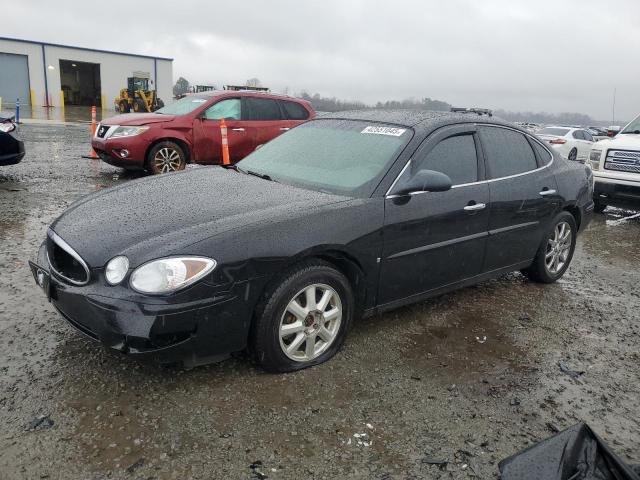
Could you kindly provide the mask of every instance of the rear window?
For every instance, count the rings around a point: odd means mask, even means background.
[[[569,129],[558,128],[550,127],[549,127],[541,129],[537,133],[537,134],[542,135],[565,136],[569,131]]]
[[[498,127],[481,127],[479,130],[490,178],[501,178],[526,172],[537,168],[537,164],[533,150],[524,135],[516,131]]]
[[[288,119],[293,120],[306,120],[309,116],[309,112],[300,104],[296,102],[288,101],[282,101],[281,103],[284,109],[286,115]]]
[[[246,97],[245,100],[247,107],[247,116],[246,120],[260,121],[281,120],[282,118],[281,112],[278,104],[275,100],[269,99],[250,97]]]

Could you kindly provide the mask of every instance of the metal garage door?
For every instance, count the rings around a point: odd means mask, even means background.
[[[25,55],[9,54],[0,52],[0,95],[3,105],[14,105],[18,97],[22,105],[30,105],[29,82],[28,57]]]

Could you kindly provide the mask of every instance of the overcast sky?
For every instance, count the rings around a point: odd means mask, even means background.
[[[241,83],[254,76],[278,92],[288,86],[290,94],[301,91],[372,103],[378,100],[430,97],[461,106],[476,106],[517,111],[582,112],[601,120],[611,120],[613,92],[617,88],[616,118],[628,120],[640,112],[640,0],[595,1],[587,0],[395,0],[391,1],[333,0],[152,1],[148,2],[114,1],[22,0],[3,3],[2,36],[21,38],[174,58],[174,79],[181,75],[193,83]]]

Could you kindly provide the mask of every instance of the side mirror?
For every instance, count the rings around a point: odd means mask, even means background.
[[[401,185],[392,193],[398,195],[406,195],[417,192],[440,192],[450,190],[452,187],[452,181],[449,176],[443,173],[431,170],[420,170],[411,178],[406,182]]]

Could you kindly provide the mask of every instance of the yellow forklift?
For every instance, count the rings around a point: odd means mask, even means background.
[[[116,111],[123,113],[128,113],[132,111],[137,113],[152,112],[164,106],[164,102],[157,96],[156,90],[149,90],[149,78],[139,77],[129,77],[127,80],[127,89],[121,89],[119,96],[114,100]]]

